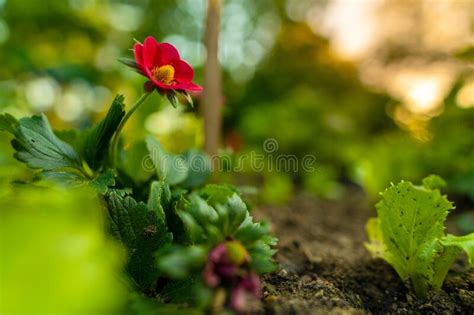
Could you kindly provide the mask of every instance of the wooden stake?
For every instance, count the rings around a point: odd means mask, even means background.
[[[220,145],[221,131],[221,110],[222,104],[221,79],[221,71],[218,56],[218,43],[220,28],[222,0],[209,0],[208,4],[205,39],[205,44],[207,52],[207,58],[204,73],[203,109],[205,128],[205,150],[214,160]]]

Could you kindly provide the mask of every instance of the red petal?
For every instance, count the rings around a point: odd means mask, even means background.
[[[180,83],[190,83],[192,80],[194,76],[194,71],[190,65],[186,62],[182,60],[177,61],[173,62],[173,66],[175,69],[175,79]]]
[[[150,69],[157,65],[155,58],[159,53],[159,49],[158,48],[160,44],[152,37],[150,36],[145,39],[144,43],[143,56],[144,64],[145,68]]]
[[[174,89],[178,90],[191,91],[198,92],[203,90],[204,89],[200,86],[191,82],[187,83],[178,83],[174,85],[173,86]]]
[[[143,50],[144,48],[142,44],[136,43],[138,44],[135,44],[133,49],[134,51],[135,60],[142,71],[144,70]]]
[[[180,57],[178,52],[176,48],[172,45],[168,43],[160,43],[159,46],[157,55],[155,56],[155,60],[159,66],[164,65],[171,64],[175,61],[180,60]]]

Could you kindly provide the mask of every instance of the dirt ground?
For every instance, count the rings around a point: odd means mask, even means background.
[[[298,196],[288,205],[280,207],[260,207],[254,215],[258,218],[270,218],[275,235],[279,236],[279,250],[277,257],[281,269],[278,273],[265,277],[264,292],[264,308],[266,314],[474,314],[474,271],[469,270],[465,257],[461,257],[452,268],[441,291],[426,301],[417,300],[406,288],[393,269],[381,259],[371,259],[363,244],[366,240],[364,227],[368,218],[375,215],[375,207],[369,203],[361,192],[355,189],[349,193],[344,201],[324,201],[302,194]],[[452,232],[454,224],[447,225]]]

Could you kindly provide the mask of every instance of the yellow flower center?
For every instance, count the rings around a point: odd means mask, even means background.
[[[171,84],[174,80],[175,70],[173,66],[171,65],[163,65],[165,66],[158,67],[154,67],[152,70],[152,74],[155,79],[160,82],[167,85]]]

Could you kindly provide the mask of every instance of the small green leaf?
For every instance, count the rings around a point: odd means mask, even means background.
[[[364,244],[367,250],[371,253],[373,257],[377,257],[384,258],[388,261],[387,256],[388,255],[385,244],[383,240],[383,235],[380,229],[380,224],[378,218],[370,218],[365,226],[367,235],[370,242]]]
[[[442,243],[444,246],[451,247],[456,247],[466,252],[467,256],[468,256],[469,262],[472,268],[474,268],[474,233],[473,233],[463,236],[457,236],[448,234],[445,238],[442,239]]]
[[[439,176],[435,175],[429,175],[429,176],[423,179],[422,182],[424,187],[428,189],[440,189],[445,187],[446,186],[446,182]]]
[[[96,177],[90,181],[89,185],[95,189],[98,193],[104,194],[108,191],[109,187],[111,187],[115,185],[115,175],[114,171],[109,169],[103,173],[100,174]]]
[[[188,175],[189,169],[187,164],[183,157],[168,153],[164,150],[159,142],[153,137],[149,136],[146,140],[147,145],[149,153],[158,175],[159,179],[166,181],[170,185],[175,185],[180,183],[184,181]]]
[[[137,63],[134,59],[126,58],[118,58],[117,60],[121,63],[125,65],[135,69],[139,69],[139,67]]]
[[[193,100],[190,94],[186,91],[182,91],[181,93],[185,98],[190,106],[193,108],[194,106]]]
[[[177,93],[172,90],[171,90],[166,93],[167,98],[172,106],[176,109],[179,102],[178,98],[176,94]]]
[[[201,269],[205,262],[207,252],[202,246],[190,246],[186,247],[174,246],[168,249],[164,252],[158,252],[157,257],[157,265],[160,270],[167,275],[175,279],[182,279],[187,277],[194,271]]]
[[[103,164],[105,160],[107,162],[109,145],[112,137],[120,124],[125,114],[124,96],[120,95],[117,95],[114,100],[106,116],[101,122],[87,132],[85,136],[83,153],[86,161],[93,170],[98,170]]]
[[[156,213],[157,219],[166,224],[166,218],[164,210],[162,204],[167,201],[164,201],[165,195],[164,197],[165,192],[164,191],[166,188],[163,186],[167,185],[163,182],[153,181],[150,187],[150,192],[148,201],[147,205],[150,210]]]

